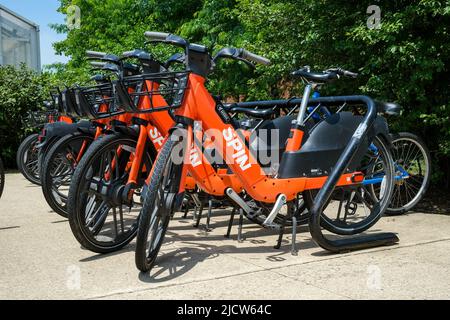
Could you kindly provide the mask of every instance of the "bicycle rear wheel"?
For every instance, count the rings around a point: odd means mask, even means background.
[[[321,224],[323,228],[333,233],[341,235],[353,235],[363,232],[371,227],[378,221],[389,205],[392,196],[394,173],[392,156],[390,150],[381,137],[375,137],[372,144],[373,148],[370,148],[361,163],[359,170],[364,173],[365,179],[363,183],[354,186],[336,187],[321,215]],[[303,193],[308,208],[312,208],[318,190],[308,190]]]
[[[387,214],[394,215],[402,214],[412,209],[421,201],[425,194],[430,182],[431,170],[431,157],[428,149],[423,141],[417,136],[411,133],[403,132],[392,135],[393,140],[392,142],[393,146],[392,150],[394,163],[394,167],[396,172],[393,195],[391,202],[386,211]]]

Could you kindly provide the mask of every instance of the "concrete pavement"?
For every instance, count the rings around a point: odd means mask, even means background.
[[[224,239],[229,211],[215,210],[212,220],[213,232],[207,233],[202,229],[192,229],[192,219],[182,220],[179,214],[171,224],[157,264],[151,274],[140,274],[134,266],[134,242],[119,252],[107,255],[98,255],[82,249],[71,233],[68,222],[52,212],[46,203],[39,187],[31,185],[19,174],[7,174],[5,192],[0,201],[0,299],[373,299],[450,299],[450,215],[440,215],[413,213],[404,216],[384,218],[372,229],[397,232],[400,238],[400,245],[338,255],[329,254],[315,245],[305,227],[302,227],[298,240],[299,255],[294,257],[290,253],[290,236],[286,235],[282,250],[273,250],[277,235],[247,222],[244,228],[246,239],[242,244],[236,241],[237,227],[233,228],[232,239]]]

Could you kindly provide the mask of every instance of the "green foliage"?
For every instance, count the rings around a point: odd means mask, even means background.
[[[15,154],[20,143],[26,134],[30,132],[30,128],[28,128],[23,124],[22,119],[30,110],[37,110],[48,97],[48,85],[50,82],[50,78],[48,74],[39,75],[33,71],[29,70],[23,65],[19,68],[15,68],[11,66],[0,66],[0,153],[6,167],[15,167]]]
[[[225,46],[243,47],[272,59],[273,63],[270,67],[259,67],[254,72],[235,62],[221,62],[210,79],[209,86],[213,92],[236,99],[259,99],[284,97],[301,94],[301,85],[289,77],[289,73],[299,67],[309,65],[318,70],[335,66],[346,68],[361,73],[357,80],[342,80],[323,88],[323,94],[367,94],[377,99],[399,102],[404,108],[402,117],[390,120],[393,130],[408,130],[419,134],[426,138],[435,158],[436,172],[442,172],[441,181],[447,183],[450,179],[449,167],[450,147],[450,105],[447,99],[450,85],[449,69],[450,51],[450,3],[446,1],[420,0],[414,1],[399,0],[374,2],[381,7],[381,28],[369,29],[366,24],[368,18],[367,7],[372,3],[362,1],[300,0],[155,0],[61,0],[60,12],[64,12],[69,4],[77,4],[81,9],[81,29],[68,32],[67,40],[55,44],[56,50],[72,58],[68,65],[54,73],[54,79],[78,81],[87,71],[84,55],[85,50],[99,50],[119,54],[123,51],[144,47],[144,30],[172,32],[186,37],[193,42],[207,44],[213,51]],[[147,47],[162,59],[168,54],[167,48]],[[55,29],[62,32],[68,31],[64,25],[56,25]]]

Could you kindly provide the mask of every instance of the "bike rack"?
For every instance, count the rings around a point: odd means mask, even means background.
[[[348,145],[344,150],[325,183],[315,198],[313,207],[310,212],[309,228],[313,239],[319,246],[326,250],[337,253],[364,249],[395,244],[400,240],[395,233],[386,232],[334,240],[326,238],[322,231],[320,217],[325,205],[331,196],[340,177],[345,171],[349,165],[354,155],[363,142],[363,138],[367,135],[377,116],[377,107],[374,101],[366,96],[343,96],[341,97],[325,97],[311,100],[310,103],[339,104],[346,103],[350,104],[361,103],[366,105],[368,110],[361,123],[353,135]]]
[[[317,195],[314,202],[309,223],[310,232],[314,241],[321,247],[326,250],[337,253],[371,248],[381,246],[391,245],[396,243],[400,240],[395,233],[388,232],[352,237],[343,239],[333,240],[326,238],[322,231],[320,217],[325,205],[331,196],[340,177],[345,171],[349,165],[354,155],[363,142],[363,138],[367,135],[377,116],[378,112],[385,113],[385,106],[381,103],[377,102],[366,96],[335,96],[333,97],[325,97],[313,98],[309,100],[308,106],[341,106],[337,112],[342,111],[346,106],[359,105],[363,105],[367,106],[368,110],[363,119],[346,148],[344,150],[325,183]],[[279,107],[296,108],[301,103],[301,99],[297,98],[293,98],[288,100],[274,100],[258,101],[235,103],[234,105],[245,108],[253,108],[257,107],[262,109],[267,108]],[[295,229],[293,229],[293,235],[292,254],[296,253],[295,241],[296,235]],[[280,233],[277,248],[281,242],[282,233]]]

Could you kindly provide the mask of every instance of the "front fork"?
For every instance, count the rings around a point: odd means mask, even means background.
[[[139,176],[143,168],[144,164],[143,158],[148,145],[148,136],[146,126],[140,124],[139,134],[135,150],[134,158],[133,158],[127,183],[125,186],[124,191],[122,195],[125,202],[131,202],[134,192],[138,185]]]

